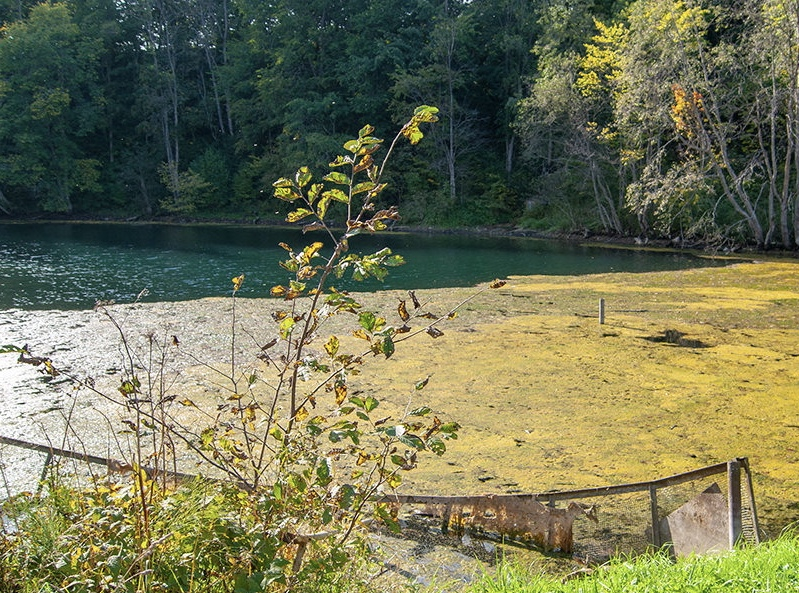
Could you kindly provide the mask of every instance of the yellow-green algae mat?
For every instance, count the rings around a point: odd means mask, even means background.
[[[445,455],[408,474],[402,492],[446,494],[527,492],[600,486],[657,478],[738,457],[748,457],[755,474],[755,493],[763,528],[772,533],[799,519],[799,264],[778,261],[745,263],[675,272],[617,273],[571,277],[514,277],[504,288],[484,293],[466,305],[458,318],[441,326],[446,334],[438,339],[418,339],[399,345],[395,356],[358,377],[361,389],[378,391],[385,402],[400,407],[428,404],[462,426],[459,440],[451,442]],[[419,293],[441,310],[469,294],[469,289]],[[373,298],[386,308],[402,294],[379,292]],[[433,375],[426,390],[416,393],[408,387],[428,374]],[[605,323],[598,323],[599,299],[605,300]]]

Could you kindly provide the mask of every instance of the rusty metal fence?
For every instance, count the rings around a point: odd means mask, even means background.
[[[758,543],[760,536],[750,468],[747,458],[738,458],[656,480],[594,488],[536,493],[486,496],[494,507],[504,502],[523,509],[525,501],[555,509],[567,507],[575,501],[592,510],[592,521],[580,517],[571,524],[573,543],[569,552],[590,563],[601,562],[617,554],[637,554],[669,544],[677,554],[729,548],[740,542]],[[56,460],[75,462],[73,467],[104,466],[107,472],[118,471],[119,461],[111,459],[0,436],[0,500],[27,489],[36,488]],[[479,497],[416,495],[394,495],[383,500],[411,509],[432,506],[450,508],[454,505],[474,504]],[[28,473],[21,484],[8,479],[8,473],[19,474],[21,468]],[[514,544],[504,533],[477,533]],[[195,477],[177,472],[172,477],[179,479]]]
[[[573,524],[573,544],[571,553],[591,563],[601,562],[617,554],[639,554],[668,544],[676,555],[730,548],[740,542],[759,543],[760,536],[750,468],[747,458],[738,458],[730,461],[655,480],[604,487],[530,494],[498,495],[492,497],[496,504],[508,499],[539,501],[553,508],[564,508],[571,502],[579,501],[594,511],[596,522],[578,518]],[[457,505],[474,497],[404,495],[390,498],[404,505],[421,507]],[[506,541],[502,534],[492,533],[489,537]]]

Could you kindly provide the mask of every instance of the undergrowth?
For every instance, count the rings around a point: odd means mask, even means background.
[[[177,335],[149,333],[137,344],[106,302],[95,307],[119,332],[122,357],[118,388],[107,390],[93,379],[74,376],[53,361],[15,345],[0,346],[0,352],[19,354],[19,362],[36,366],[44,374],[68,379],[76,388],[115,404],[124,416],[117,424],[110,421],[124,459],[115,463],[115,479],[97,480],[85,489],[66,487],[55,472],[44,496],[20,495],[5,502],[0,540],[1,583],[7,591],[84,591],[169,592],[354,591],[368,583],[366,530],[376,522],[398,530],[395,508],[388,497],[428,454],[442,455],[460,427],[457,423],[442,421],[432,406],[414,404],[431,377],[421,377],[410,386],[409,406],[393,413],[380,408],[380,393],[362,393],[350,388],[350,378],[363,372],[371,359],[390,359],[401,343],[418,336],[440,337],[441,323],[456,316],[457,307],[435,314],[412,291],[389,312],[369,311],[354,296],[334,287],[343,276],[382,279],[404,259],[386,248],[365,256],[350,249],[359,234],[381,232],[400,217],[396,208],[378,209],[384,167],[399,140],[415,145],[422,139],[421,125],[437,122],[437,108],[421,105],[394,138],[380,162],[376,158],[383,144],[368,124],[348,143],[320,179],[307,166],[273,183],[274,197],[293,205],[286,220],[321,238],[299,249],[283,243],[287,281],[269,291],[283,305],[264,318],[264,328],[240,328],[235,302],[246,275],[233,276],[229,360],[221,367],[205,360]],[[170,364],[180,355],[213,372],[219,389],[213,401],[196,401],[174,390]],[[191,455],[204,478],[192,483],[176,482],[180,444]],[[350,328],[348,335],[329,334],[333,318],[345,318]]]

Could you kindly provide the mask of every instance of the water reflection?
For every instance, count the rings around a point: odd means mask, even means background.
[[[146,288],[148,301],[175,301],[230,294],[232,277],[244,273],[248,277],[240,294],[244,297],[265,297],[273,285],[287,282],[287,274],[276,263],[287,254],[277,245],[282,241],[300,249],[309,239],[295,230],[274,228],[197,225],[180,226],[133,224],[26,223],[22,224],[0,224],[0,309],[86,309],[100,298],[130,303]],[[351,290],[426,288],[471,285],[510,275],[545,274],[578,274],[615,271],[643,271],[677,269],[709,264],[684,253],[670,254],[588,247],[567,243],[521,238],[389,233],[355,238],[352,250],[366,254],[387,246],[406,257],[407,265],[392,270],[386,282],[340,283],[340,287]]]

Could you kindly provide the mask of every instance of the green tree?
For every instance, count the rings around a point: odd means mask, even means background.
[[[101,110],[102,96],[97,77],[99,45],[98,40],[81,32],[66,5],[44,3],[33,8],[27,18],[4,27],[0,41],[0,182],[8,199],[17,208],[72,212],[74,194],[80,192],[98,192],[99,161],[82,149],[81,142],[101,125]]]
[[[553,2],[542,10],[540,18],[541,35],[536,44],[537,73],[531,82],[529,96],[520,102],[518,115],[514,124],[524,143],[524,157],[535,179],[528,203],[532,215],[539,219],[535,224],[546,226],[564,226],[570,230],[598,230],[603,232],[620,233],[627,230],[622,212],[623,206],[625,168],[616,149],[614,136],[608,132],[613,119],[614,50],[608,48],[606,38],[617,33],[612,30],[601,32],[593,45],[588,42],[598,33],[595,19],[614,12],[608,3],[586,2]],[[581,72],[586,70],[585,60],[592,60],[597,72],[589,89],[580,84]]]

